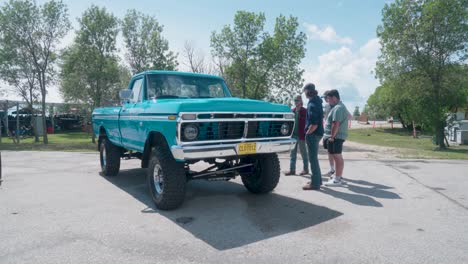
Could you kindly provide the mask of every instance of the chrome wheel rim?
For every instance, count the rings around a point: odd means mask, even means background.
[[[153,174],[154,185],[155,189],[158,194],[162,194],[163,192],[163,176],[161,166],[158,164],[157,163],[154,167]]]

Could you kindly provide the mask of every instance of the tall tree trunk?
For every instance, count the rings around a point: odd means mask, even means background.
[[[91,115],[92,117],[92,113],[93,109],[90,114],[87,114],[87,119],[88,119],[86,123],[87,130],[89,129],[88,124],[89,123],[91,123],[91,128],[90,126],[92,137],[92,143],[95,144],[96,142],[96,136],[93,130],[92,124],[92,120]]]
[[[45,111],[46,105],[45,100],[46,98],[45,93],[42,93],[42,108],[41,112],[42,116],[43,132],[43,144],[48,144],[47,126],[46,117],[46,109]]]
[[[30,124],[33,130],[34,138],[34,142],[37,143],[39,142],[38,131],[37,133],[36,122],[36,117],[34,113],[34,108],[32,102],[32,94],[31,96],[29,106],[29,108],[31,112],[29,116],[30,116]]]
[[[37,143],[39,142],[39,138],[37,129],[36,125],[37,121],[36,122],[37,115],[34,114],[34,109],[32,103],[31,104],[30,108],[31,110],[31,126],[33,129],[34,139],[35,137],[34,142]]]
[[[436,141],[436,145],[437,143],[439,149],[444,149],[446,148],[444,140],[444,123],[445,123],[441,118],[440,116],[443,116],[443,108],[441,105],[441,100],[440,102],[441,94],[440,96],[441,86],[441,74],[439,69],[439,72],[432,78],[433,88],[436,96],[435,97],[436,109],[437,111],[435,117],[435,123]]]
[[[41,140],[39,140],[38,131],[36,126],[37,120],[36,122],[37,115],[32,115],[31,120],[31,125],[33,129],[34,137],[35,138],[34,142],[37,143]]]
[[[40,73],[40,78],[39,78],[41,93],[42,114],[43,132],[43,144],[48,144],[47,126],[46,119],[46,98],[45,75],[44,73]]]
[[[20,123],[19,116],[19,102],[17,102],[16,109],[16,133],[15,131],[16,143],[19,144],[20,142],[20,128],[19,121]]]
[[[438,146],[439,149],[446,149],[445,140],[444,127],[443,122],[442,122],[439,120],[435,121],[437,122],[435,128],[436,126],[436,142]]]

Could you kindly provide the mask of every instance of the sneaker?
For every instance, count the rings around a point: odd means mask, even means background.
[[[345,183],[341,180],[341,177],[334,177],[329,180],[329,181],[325,183],[325,186],[341,186]]]
[[[307,171],[302,171],[299,175],[301,176],[309,174],[309,172]]]
[[[333,170],[331,170],[326,173],[321,175],[324,176],[328,176],[329,177],[333,175],[334,173],[335,175],[335,171]]]
[[[284,172],[285,176],[290,176],[295,175],[297,174],[293,171],[287,171],[289,172]]]

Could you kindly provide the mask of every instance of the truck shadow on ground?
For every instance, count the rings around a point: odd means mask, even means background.
[[[188,183],[185,203],[178,209],[171,211],[160,211],[154,205],[146,185],[146,169],[131,169],[121,171],[117,177],[106,179],[115,186],[126,192],[147,206],[141,213],[157,213],[169,219],[212,247],[219,250],[231,249],[311,227],[341,216],[342,213],[331,209],[274,193],[262,195],[251,194],[239,183],[222,181],[218,182],[194,181]]]

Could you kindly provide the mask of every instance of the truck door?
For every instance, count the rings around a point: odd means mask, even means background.
[[[139,114],[143,112],[141,105],[143,96],[143,85],[144,77],[140,76],[131,81],[130,88],[133,92],[133,95],[131,100],[123,105],[120,115],[120,127],[122,139],[122,143],[125,148],[131,150],[139,151],[143,151],[144,145],[144,139],[140,138],[141,136],[139,132],[140,128],[141,120],[139,120]]]

